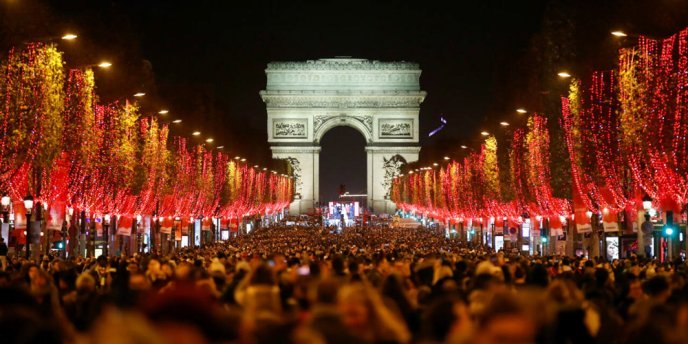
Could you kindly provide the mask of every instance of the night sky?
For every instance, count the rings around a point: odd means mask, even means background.
[[[264,69],[269,61],[314,59],[338,56],[347,56],[388,61],[401,60],[418,62],[423,70],[420,87],[429,93],[421,108],[422,158],[428,162],[444,154],[455,155],[459,144],[477,145],[480,130],[495,130],[499,121],[508,120],[518,124],[514,109],[521,105],[537,111],[544,97],[556,98],[562,90],[543,81],[542,71],[561,67],[577,71],[608,67],[615,62],[614,54],[621,44],[613,41],[608,32],[618,28],[656,35],[668,35],[688,24],[688,0],[621,1],[578,0],[476,1],[357,1],[194,1],[0,0],[0,47],[3,53],[20,42],[58,35],[68,29],[81,36],[77,42],[61,45],[69,66],[81,66],[104,59],[112,60],[113,70],[97,74],[98,93],[105,102],[143,91],[148,94],[141,106],[148,111],[169,108],[168,119],[181,118],[184,122],[172,132],[188,136],[193,130],[201,130],[204,138],[211,136],[233,154],[240,154],[261,165],[271,164],[267,140],[265,107],[257,93],[266,86]],[[348,162],[349,169],[323,170],[321,188],[334,192],[343,182],[352,193],[365,188],[365,161],[361,152]],[[324,138],[323,153],[345,147],[352,137],[346,130],[339,130]],[[435,137],[427,140],[427,133],[439,124],[440,113],[449,121],[447,127]],[[346,155],[320,158],[327,161],[347,159]],[[352,171],[361,171],[352,174],[364,179],[351,180]]]

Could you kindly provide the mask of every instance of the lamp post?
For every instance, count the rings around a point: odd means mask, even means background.
[[[137,216],[136,214],[136,251],[142,254],[143,250],[143,248],[142,237],[139,226],[140,227],[142,223],[142,217],[139,213]]]
[[[591,252],[593,257],[597,256],[596,255],[599,251],[599,243],[596,238],[597,236],[595,229],[595,225],[593,219],[592,220],[593,212],[589,210],[587,211],[586,212],[586,216],[589,218],[590,222],[591,233],[590,234],[590,249],[588,253],[590,256]]]
[[[3,223],[7,223],[9,227],[9,213],[10,197],[5,193],[0,200],[0,204],[2,208],[2,216],[3,214],[2,221]],[[0,227],[0,239],[2,236],[2,231]],[[9,242],[9,237],[8,240]]]
[[[82,209],[81,213],[80,224],[81,222],[80,231],[80,254],[84,254],[84,257],[88,256],[88,249],[87,245],[88,239],[88,235],[86,231],[86,213],[85,209]]]
[[[70,245],[67,245],[66,240],[66,239],[69,235],[69,231],[72,227],[74,223],[73,221],[74,209],[71,205],[67,207],[68,220],[69,219],[67,226],[67,228],[65,228],[65,232],[63,235],[63,240],[65,253],[65,257],[66,257],[68,253],[67,254],[68,249],[70,255],[74,253],[73,248],[74,243],[71,241],[75,239],[75,238],[70,237]]]
[[[26,259],[28,260],[30,257],[30,245],[32,237],[31,228],[31,215],[34,204],[34,200],[32,195],[28,194],[23,200],[26,211],[27,222],[26,239]]]
[[[175,217],[176,226],[174,226],[174,231],[170,233],[170,252],[172,252],[174,251],[175,241],[175,237],[177,228],[180,226],[181,222],[181,218],[178,216]]]
[[[155,253],[155,247],[157,240],[156,235],[157,237],[159,221],[157,214],[157,210],[156,213],[153,217],[153,222],[151,230],[150,241],[150,248],[149,252],[152,254]]]
[[[103,218],[103,226],[104,248],[103,250],[105,257],[109,257],[109,244],[110,240],[109,231],[110,222],[111,218],[109,213],[106,213]]]
[[[160,239],[159,235],[160,231],[160,226],[159,207],[159,200],[156,204],[151,231],[150,240],[150,253],[155,253],[156,245],[159,245]]]
[[[188,229],[188,234],[189,232],[188,238],[189,236],[189,247],[195,247],[196,242],[195,241],[195,233],[196,235],[195,226],[195,219],[192,215],[190,218],[190,225]]]

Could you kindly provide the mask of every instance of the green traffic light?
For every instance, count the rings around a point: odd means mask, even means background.
[[[548,238],[544,237],[540,240],[544,243],[547,243],[547,239]]]
[[[667,236],[671,236],[673,233],[673,229],[674,228],[669,227],[665,228],[665,233]]]

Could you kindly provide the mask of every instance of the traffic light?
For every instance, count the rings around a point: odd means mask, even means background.
[[[543,243],[547,243],[548,239],[547,237],[541,237],[541,242]]]
[[[57,242],[53,242],[52,247],[53,245],[53,249],[62,250],[64,249],[64,241],[55,241]]]
[[[666,226],[664,230],[665,235],[669,237],[673,235],[674,231],[674,229],[670,226]]]
[[[671,237],[673,235],[674,231],[673,224],[674,224],[673,217],[673,211],[667,211],[666,214],[666,224],[664,230],[664,232],[667,237]]]

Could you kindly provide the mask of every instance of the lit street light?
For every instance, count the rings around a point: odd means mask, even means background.
[[[165,109],[161,110],[158,113],[158,114],[163,115],[165,115],[169,113],[169,111]]]
[[[211,138],[209,138],[205,140],[205,142],[210,143],[211,143],[215,140]]]
[[[652,198],[647,195],[647,194],[642,198],[642,202],[643,208],[646,212],[652,209]]]
[[[62,40],[73,40],[77,38],[78,36],[74,34],[68,33],[61,37]]]
[[[572,75],[567,72],[563,71],[561,73],[560,71],[557,75],[562,78],[570,78],[571,76]]]
[[[482,131],[481,134],[483,136],[489,136],[489,133],[485,131]]]
[[[612,31],[611,34],[616,37],[625,37],[629,36],[624,32],[619,30],[615,31]]]
[[[183,121],[180,119],[176,119],[172,121],[172,123],[177,124],[181,123]]]
[[[524,114],[528,112],[526,110],[522,108],[519,108],[516,111],[517,113]]]
[[[142,92],[138,92],[133,95],[135,97],[142,97],[146,95],[146,93]]]
[[[0,200],[0,203],[3,217],[2,218],[2,222],[5,223],[9,223],[9,207],[11,199],[10,198],[5,192]],[[0,237],[2,237],[1,232],[0,233]],[[9,242],[9,237],[8,240]]]
[[[469,148],[465,145],[461,145],[460,148],[465,149]]]
[[[112,65],[113,64],[107,61],[100,62],[97,66],[100,68],[106,69],[111,67]]]
[[[505,127],[508,126],[509,126],[509,123],[507,122],[502,121],[504,122],[500,122],[500,125]]]
[[[30,257],[30,245],[32,236],[31,229],[31,215],[34,204],[34,199],[29,193],[23,200],[26,211],[27,222],[26,239],[26,259],[28,260]]]
[[[445,156],[444,158],[445,162],[446,160],[450,160],[450,157],[449,156]]]
[[[198,136],[201,135],[201,132],[199,131],[195,131],[191,134],[194,136]]]

